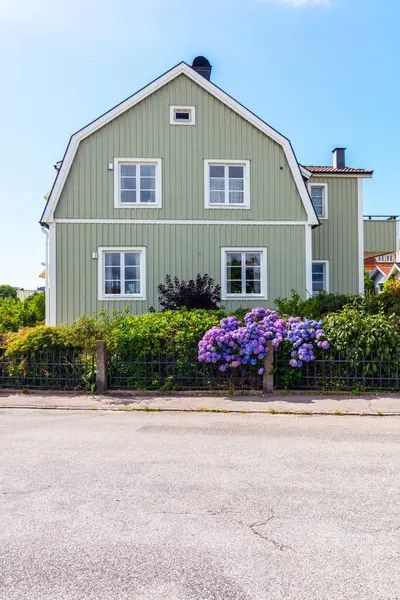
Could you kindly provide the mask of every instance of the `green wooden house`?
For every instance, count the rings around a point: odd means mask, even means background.
[[[210,81],[211,66],[205,57],[197,57],[191,66],[182,62],[112,109],[72,135],[62,161],[57,164],[57,175],[41,220],[47,239],[47,322],[52,325],[71,321],[83,314],[91,314],[103,308],[111,312],[128,306],[132,313],[141,314],[158,305],[158,287],[167,274],[188,280],[206,272],[222,285],[222,305],[229,309],[260,306],[273,307],[274,298],[288,296],[293,288],[305,296],[322,290],[351,293],[363,292],[364,233],[362,204],[362,181],[372,176],[372,171],[346,167],[344,148],[335,149],[333,167],[303,166],[299,164],[289,140],[252,113]]]

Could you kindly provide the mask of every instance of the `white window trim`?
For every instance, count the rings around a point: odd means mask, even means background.
[[[183,125],[188,126],[196,124],[196,106],[170,106],[170,125]],[[175,111],[185,111],[183,110],[190,111],[191,116],[190,120],[186,121],[179,121],[175,120],[174,115]]]
[[[221,300],[244,300],[242,299],[250,300],[254,299],[256,300],[261,299],[268,300],[267,291],[267,247],[254,247],[250,248],[246,247],[236,247],[221,247]],[[261,294],[228,294],[227,291],[226,264],[226,253],[230,252],[257,252],[261,253]]]
[[[307,184],[310,197],[310,198],[312,202],[311,195],[311,188],[316,187],[320,187],[324,188],[323,209],[323,216],[321,216],[317,217],[321,220],[329,219],[328,218],[328,184],[326,183],[320,183],[314,182],[316,183],[309,183]]]
[[[98,300],[105,301],[132,300],[130,301],[142,300],[140,301],[146,300],[146,247],[140,246],[142,247],[122,247],[110,246],[108,247],[98,247]],[[106,252],[140,252],[140,282],[141,294],[105,294],[104,288],[105,284],[105,263],[104,256]]]
[[[246,210],[250,209],[250,160],[228,159],[204,159],[204,172],[205,208],[208,209],[221,209],[219,210],[232,209]],[[244,204],[217,204],[219,205],[210,204],[210,193],[209,170],[210,165],[237,166],[244,166]]]
[[[312,264],[324,264],[324,292],[329,293],[329,261],[327,260],[314,260],[313,259]],[[311,284],[311,292],[313,296],[315,294],[312,290],[312,281]]]
[[[114,158],[114,208],[133,208],[158,209],[162,208],[162,159],[158,158],[119,158]],[[143,203],[139,202],[133,203],[121,203],[120,198],[120,164],[152,164],[156,165],[156,203]]]

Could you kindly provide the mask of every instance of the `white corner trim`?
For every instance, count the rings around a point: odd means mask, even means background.
[[[56,276],[56,223],[49,223],[49,260],[48,269],[49,273],[47,281],[47,288],[49,292],[48,309],[48,318],[46,314],[46,317],[47,324],[53,326],[57,324],[56,309],[56,287],[57,283]]]
[[[358,212],[358,259],[359,281],[359,294],[364,296],[364,232],[363,209],[363,179],[358,177],[358,206],[357,204]]]
[[[306,272],[306,296],[307,298],[312,296],[312,229],[311,225],[306,224],[305,229],[305,250]]]
[[[196,123],[196,106],[170,106],[170,125],[175,125],[194,126]],[[188,111],[190,115],[190,119],[186,121],[182,120],[182,121],[175,119],[175,111]]]
[[[312,261],[312,263],[320,264],[324,264],[325,265],[324,274],[324,291],[328,293],[330,288],[329,283],[329,260],[317,260],[317,259]]]
[[[267,271],[267,247],[240,247],[237,246],[233,247],[221,247],[221,300],[257,300],[259,299],[268,300]],[[227,294],[226,265],[225,256],[227,252],[261,252],[261,294]]]
[[[326,183],[316,183],[308,182],[307,186],[311,197],[311,188],[316,187],[320,187],[324,189],[323,200],[323,208],[324,212],[323,216],[321,216],[317,217],[321,220],[325,220],[328,219],[328,184]]]
[[[98,301],[116,301],[121,300],[142,301],[146,300],[146,282],[147,278],[146,265],[146,247],[142,246],[138,247],[126,247],[109,246],[105,247],[98,247]],[[128,252],[131,251],[140,253],[140,278],[141,294],[135,294],[105,295],[104,288],[104,252]]]
[[[204,205],[205,209],[237,209],[241,210],[246,209],[250,209],[250,161],[245,159],[204,159]],[[212,165],[219,165],[224,166],[235,165],[244,167],[244,204],[231,204],[227,203],[223,204],[210,204],[210,194],[209,167]],[[228,185],[226,181],[225,183],[226,187]],[[224,192],[228,192],[227,188]]]
[[[301,173],[306,179],[310,179],[312,176],[312,172],[311,172],[301,165],[299,165]]]
[[[63,224],[132,224],[145,225],[149,224],[158,225],[217,225],[258,226],[302,226],[307,225],[307,221],[263,221],[241,220],[215,220],[209,219],[199,220],[181,219],[183,220],[163,219],[125,219],[121,218],[109,219],[99,219],[85,218],[81,219],[65,218],[56,218],[53,222]]]
[[[118,158],[114,158],[114,207],[119,209],[124,208],[133,208],[158,209],[162,208],[162,159],[158,158]],[[120,198],[120,166],[124,164],[136,164],[134,165],[147,164],[156,165],[156,203],[141,203],[140,201],[135,203],[121,203]],[[138,186],[138,182],[140,178],[136,177],[136,191],[141,190]]]
[[[54,212],[80,142],[93,133],[180,75],[184,74],[212,95],[218,99],[261,131],[282,146],[308,217],[308,222],[313,225],[318,225],[319,221],[313,208],[312,203],[290,141],[256,116],[232,98],[185,63],[182,62],[138,92],[115,107],[73,135],[70,140],[47,205],[43,215],[42,221],[48,223],[54,221]]]

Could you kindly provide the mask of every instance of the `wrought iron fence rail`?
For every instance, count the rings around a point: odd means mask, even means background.
[[[0,350],[0,388],[27,388],[69,390],[86,390],[91,388],[95,381],[95,355],[87,355],[76,351],[63,349],[57,352],[40,351],[7,355],[4,350]]]

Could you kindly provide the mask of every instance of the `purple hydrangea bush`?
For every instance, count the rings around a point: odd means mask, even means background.
[[[261,376],[264,371],[262,362],[269,350],[269,341],[276,351],[283,340],[289,340],[293,348],[291,355],[290,366],[294,368],[300,368],[304,362],[309,362],[315,358],[315,346],[325,349],[329,348],[328,342],[324,339],[325,334],[322,328],[322,321],[310,320],[306,319],[302,320],[298,317],[282,318],[273,310],[256,308],[245,315],[244,324],[234,316],[222,319],[219,326],[215,326],[208,330],[198,345],[198,361],[216,364],[222,372],[226,371],[230,368],[236,368],[246,365],[260,365],[258,372]]]

